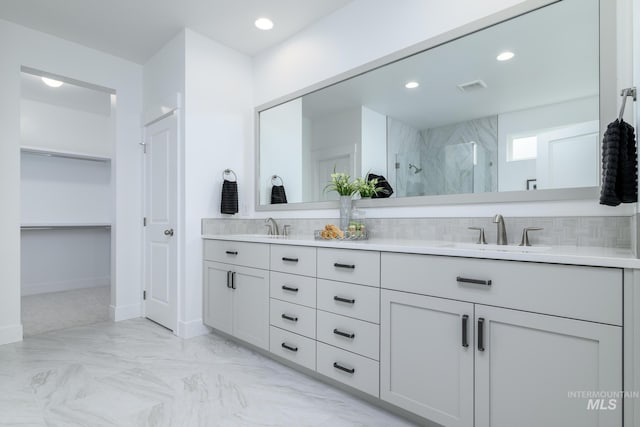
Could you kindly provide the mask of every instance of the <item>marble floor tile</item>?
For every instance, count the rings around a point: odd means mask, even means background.
[[[144,318],[115,323],[109,322],[63,330],[26,338],[23,342],[0,346],[0,426],[93,427],[117,426],[122,427],[252,427],[256,426],[335,427],[369,426],[373,427],[408,426],[413,424],[328,385],[300,373],[229,340],[214,334],[183,340]]]

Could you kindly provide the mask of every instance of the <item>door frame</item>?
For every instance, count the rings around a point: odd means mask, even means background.
[[[177,205],[176,226],[176,269],[177,275],[175,309],[175,329],[171,332],[175,335],[179,335],[180,325],[180,319],[182,314],[183,288],[183,274],[184,235],[183,207],[182,174],[183,168],[182,163],[183,155],[182,132],[182,96],[179,92],[167,98],[162,102],[154,104],[142,114],[142,118],[140,150],[142,193],[142,202],[140,218],[142,223],[147,213],[147,202],[146,183],[147,163],[145,155],[147,131],[148,127],[170,116],[175,116],[176,122],[176,149],[175,156],[177,164],[177,188],[176,201]],[[146,289],[147,278],[146,273],[146,265],[147,261],[145,244],[147,229],[144,224],[141,228],[141,252],[142,266],[141,270],[140,299],[141,316],[146,318],[146,303],[143,296]]]

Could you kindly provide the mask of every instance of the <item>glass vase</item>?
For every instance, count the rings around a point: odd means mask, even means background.
[[[349,223],[351,215],[352,205],[352,200],[351,196],[340,196],[339,200],[340,214],[340,229],[344,231],[348,230]]]

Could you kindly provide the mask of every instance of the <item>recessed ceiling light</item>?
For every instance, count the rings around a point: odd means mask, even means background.
[[[257,28],[263,30],[268,30],[272,29],[274,25],[272,21],[270,19],[266,18],[259,18],[254,23]]]
[[[408,89],[413,89],[418,87],[419,85],[419,83],[414,81],[411,81],[407,83],[406,82],[405,87]]]
[[[514,57],[514,53],[509,51],[506,51],[501,53],[495,58],[499,61],[506,61],[511,59]]]
[[[56,80],[45,77],[41,77],[42,81],[47,85],[54,88],[57,88],[63,85],[64,83],[61,81]]]

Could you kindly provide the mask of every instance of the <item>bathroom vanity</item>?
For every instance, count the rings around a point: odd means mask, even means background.
[[[634,426],[634,400],[599,393],[638,390],[637,375],[638,273],[640,261],[619,251],[586,249],[533,251],[483,250],[480,245],[458,247],[442,242],[375,240],[364,242],[331,242],[300,238],[277,238],[265,236],[220,235],[204,237],[204,323],[259,348],[271,356],[321,378],[329,378],[345,385],[347,389],[402,409],[429,421],[446,426]]]

